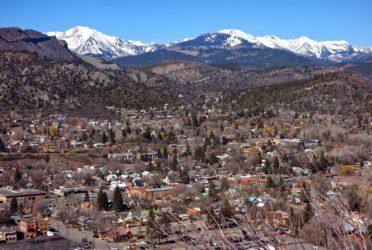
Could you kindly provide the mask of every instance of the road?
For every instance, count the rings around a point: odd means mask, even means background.
[[[128,243],[124,242],[118,243],[106,242],[106,241],[94,238],[92,236],[89,232],[84,232],[74,228],[67,228],[62,222],[58,221],[51,220],[50,222],[49,220],[49,225],[59,231],[59,233],[61,236],[66,238],[77,243],[81,243],[83,238],[85,238],[89,241],[93,241],[95,244],[96,249],[100,250],[109,249],[107,250],[114,249],[125,249],[129,246]]]

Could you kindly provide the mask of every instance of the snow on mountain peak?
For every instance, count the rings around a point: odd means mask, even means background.
[[[294,39],[282,39],[276,36],[269,36],[255,37],[240,30],[236,29],[224,29],[214,33],[206,33],[204,39],[209,43],[220,42],[218,39],[218,34],[228,35],[222,39],[222,46],[228,48],[243,44],[247,42],[260,46],[289,51],[304,57],[338,62],[372,54],[372,48],[363,48],[351,45],[347,42],[343,40],[339,41],[324,41],[320,42],[313,40],[306,36],[302,36]],[[109,60],[119,57],[131,55],[135,55],[158,50],[158,49],[171,47],[176,44],[181,44],[186,41],[192,42],[194,38],[183,39],[172,43],[155,43],[147,44],[139,41],[123,40],[118,37],[106,35],[96,30],[83,26],[77,26],[62,32],[51,32],[45,33],[51,36],[55,36],[59,39],[66,41],[70,49],[80,54],[94,54],[104,59]]]
[[[254,36],[253,36],[242,31],[237,29],[224,29],[217,32],[217,33],[230,35],[231,36],[236,38],[240,38],[252,43],[257,43],[257,41]]]

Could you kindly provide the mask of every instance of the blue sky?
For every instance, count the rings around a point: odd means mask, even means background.
[[[263,35],[276,35],[282,38],[293,38],[305,35],[316,40],[346,40],[355,45],[372,46],[372,0],[366,0],[270,0],[140,0],[122,1],[96,0],[1,0],[0,4],[0,27],[13,27],[30,28],[42,31],[62,31],[77,25],[87,26],[111,35],[119,36],[124,39],[139,40],[146,42],[168,42],[187,37],[194,37],[203,33],[216,31],[226,28],[236,28],[256,36]]]

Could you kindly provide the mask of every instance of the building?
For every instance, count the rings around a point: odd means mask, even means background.
[[[17,227],[2,227],[0,230],[0,240],[1,242],[5,241],[7,243],[16,242],[17,240]]]
[[[19,227],[20,231],[26,234],[27,233],[32,233],[33,235],[34,236],[41,233],[41,234],[45,234],[48,230],[48,221],[42,219],[38,219],[34,218],[32,219],[22,219],[19,224]]]
[[[262,187],[266,186],[267,180],[267,178],[263,177],[242,177],[238,179],[237,180],[237,184],[244,185],[249,185],[262,186]]]
[[[42,200],[46,198],[46,192],[41,190],[33,189],[20,189],[16,190],[7,188],[0,188],[0,204],[3,203],[10,204],[11,200],[14,198],[16,199],[18,204],[24,203],[27,202],[34,203],[35,201]]]

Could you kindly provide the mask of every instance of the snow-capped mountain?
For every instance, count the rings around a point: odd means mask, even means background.
[[[62,32],[47,32],[46,34],[50,36],[55,36],[59,39],[67,42],[69,48],[79,54],[85,55],[90,54],[102,58],[106,60],[111,60],[115,58],[120,57],[132,55],[136,55],[156,50],[165,46],[166,45],[160,44],[146,44],[141,42],[133,41],[126,41],[114,36],[110,36],[90,28],[81,26],[77,26]]]
[[[138,55],[166,48],[166,49],[176,51],[195,56],[200,50],[215,49],[254,48],[267,48],[291,52],[299,56],[305,57],[309,59],[331,62],[341,62],[362,60],[372,55],[372,47],[368,48],[364,48],[352,45],[345,41],[326,41],[318,42],[304,36],[294,39],[285,40],[275,36],[268,36],[256,37],[240,30],[232,29],[226,29],[211,33],[206,33],[194,38],[183,39],[172,43],[155,43],[147,44],[139,41],[125,40],[114,36],[110,36],[87,27],[77,26],[64,32],[48,32],[47,34],[51,36],[55,36],[59,39],[66,41],[70,49],[80,54],[90,54],[107,60],[111,60],[120,57]]]
[[[320,42],[312,40],[306,36],[302,36],[296,39],[288,39],[290,40],[281,39],[275,36],[271,36],[255,37],[240,30],[226,29],[216,33],[226,34],[230,35],[230,45],[234,46],[237,44],[241,44],[243,40],[259,45],[262,45],[270,48],[290,51],[296,54],[313,59],[325,60],[333,62],[339,62],[357,59],[361,59],[364,57],[372,54],[372,48],[363,48],[351,45],[345,41],[326,41]]]

